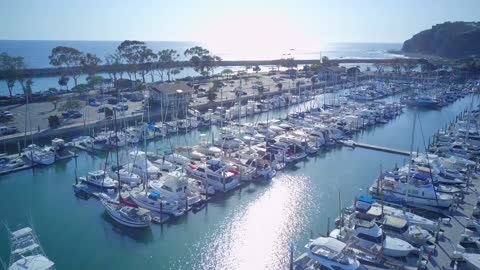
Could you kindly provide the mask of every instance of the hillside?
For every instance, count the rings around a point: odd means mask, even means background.
[[[423,54],[443,57],[448,58],[460,58],[475,55],[480,55],[480,22],[445,22],[445,23],[434,25],[431,29],[425,30],[415,35],[410,39],[405,41],[401,50],[405,53]]]

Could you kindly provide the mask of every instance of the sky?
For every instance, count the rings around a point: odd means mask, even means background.
[[[297,0],[291,1],[273,0],[89,0],[0,0],[0,39],[21,40],[119,40],[132,39],[148,41],[192,41],[205,42],[215,47],[240,47],[244,49],[273,46],[280,43],[286,46],[293,46],[334,42],[402,42],[418,32],[445,21],[480,21],[480,0]]]

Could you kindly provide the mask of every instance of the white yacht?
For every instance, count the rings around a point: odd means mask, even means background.
[[[438,192],[432,184],[419,181],[413,182],[415,183],[404,181],[397,181],[393,178],[385,177],[385,178],[376,180],[369,190],[373,196],[380,196],[380,192],[384,193],[382,195],[385,201],[405,205],[409,205],[415,207],[419,207],[423,206],[439,208],[448,208],[454,203],[454,199],[452,195]],[[380,187],[380,190],[376,190]]]
[[[182,210],[183,206],[179,205],[177,201],[172,201],[164,200],[161,196],[161,194],[155,191],[151,192],[144,191],[138,190],[133,190],[129,192],[130,197],[134,203],[138,206],[161,214],[164,213],[170,214],[175,216],[179,216],[183,215],[184,211]]]
[[[135,208],[130,206],[126,206],[119,204],[112,203],[102,199],[101,202],[109,216],[117,222],[123,225],[134,228],[144,228],[150,226],[151,221],[151,217],[148,213],[150,211],[140,208]]]
[[[189,188],[194,192],[196,192],[200,194],[206,194],[210,195],[210,196],[215,194],[215,188],[212,186],[207,184],[206,181],[204,181],[192,178],[188,178],[188,180]]]
[[[426,230],[418,226],[410,225],[409,226],[407,221],[403,219],[396,217],[386,215],[383,220],[382,229],[386,232],[391,236],[401,239],[418,246],[430,244],[434,244],[434,237]]]
[[[406,220],[409,225],[418,226],[422,228],[431,232],[437,231],[439,224],[435,221],[426,218],[410,212],[408,212],[403,209],[398,209],[391,206],[385,205],[381,206],[381,204],[374,201],[370,196],[362,195],[357,198],[355,208],[359,211],[363,212],[376,218],[377,219],[381,218],[382,215],[386,215],[400,218]]]
[[[88,172],[88,173],[86,177],[79,177],[80,181],[81,181],[88,185],[103,189],[114,189],[118,188],[118,181],[114,180],[107,175],[104,170],[96,170],[98,171],[94,171]]]
[[[130,151],[129,156],[130,161],[125,167],[126,169],[138,175],[144,179],[146,175],[150,179],[157,179],[161,174],[160,169],[150,162],[147,158],[145,152],[141,151]]]
[[[152,161],[152,164],[164,172],[170,172],[174,171],[178,169],[177,165],[176,165],[169,161],[165,159],[161,158],[154,161]]]
[[[238,178],[233,172],[228,171],[226,165],[222,162],[215,162],[213,161],[208,163],[202,164],[191,164],[185,167],[188,174],[192,176],[202,180],[206,180],[208,184],[214,187],[216,191],[225,192],[229,191],[235,188],[239,185]]]
[[[32,144],[25,148],[24,147],[23,153],[31,162],[43,165],[50,165],[54,163],[55,161],[55,153],[45,148],[40,147],[34,144]]]
[[[355,218],[352,214],[347,221],[347,225],[342,228],[339,235],[341,241],[353,241],[362,248],[374,251],[378,251],[383,248],[383,251],[385,255],[393,257],[404,257],[416,250],[412,245],[405,241],[398,238],[391,237],[385,234],[385,232],[373,221],[369,221]]]
[[[155,191],[161,194],[166,200],[173,201],[185,202],[190,206],[194,205],[202,201],[202,199],[199,193],[194,191],[189,188],[188,178],[184,176],[181,172],[177,171],[166,175],[159,180],[151,181],[149,182],[149,186]]]
[[[319,238],[312,240],[305,246],[307,250],[308,257],[323,268],[320,269],[337,270],[353,270],[364,269],[356,258],[354,253],[349,251],[346,244],[341,241],[331,237],[319,237]]]
[[[54,270],[55,266],[54,262],[47,258],[32,228],[26,227],[10,233],[10,248],[11,250],[8,270],[23,270],[27,269],[36,270]]]
[[[143,182],[140,176],[125,168],[123,166],[119,165],[120,166],[111,166],[108,171],[108,175],[113,179],[129,185],[137,185]],[[120,176],[120,178],[117,177]]]

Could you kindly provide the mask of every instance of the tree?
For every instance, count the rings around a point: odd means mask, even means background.
[[[195,46],[186,50],[183,54],[187,57],[191,56],[190,57],[190,63],[194,70],[198,73],[203,76],[207,76],[211,73],[212,76],[215,68],[219,65],[219,63],[223,60],[219,57],[211,54],[208,50],[203,48],[199,46]]]
[[[88,85],[93,89],[94,89],[96,84],[97,85],[103,84],[103,83],[105,79],[101,76],[96,75],[94,76],[88,76],[87,79]]]
[[[207,92],[207,99],[211,102],[213,102],[217,97],[217,93],[218,89],[214,86],[212,86]]]
[[[257,64],[253,69],[253,71],[257,73],[257,75],[260,70],[261,72],[261,69]]]
[[[263,85],[257,87],[257,92],[261,99],[262,97],[263,99],[263,94],[265,93],[265,89]]]
[[[94,77],[98,70],[98,66],[102,63],[102,60],[94,54],[88,53],[87,53],[83,55],[81,59],[81,63],[84,73],[88,74],[89,77]]]
[[[182,68],[175,68],[171,70],[169,76],[173,77],[172,78],[173,81],[174,79],[174,77],[179,74],[180,74],[180,72],[184,69]],[[170,78],[169,79],[170,81]]]
[[[312,76],[310,79],[311,83],[311,90],[313,90],[315,86],[315,85],[317,82],[317,78],[316,76]]]
[[[59,111],[63,111],[74,110],[79,109],[81,106],[79,101],[77,100],[71,100],[69,99],[60,105],[59,110]]]
[[[176,64],[180,55],[178,54],[176,50],[169,49],[165,49],[158,52],[158,72],[162,81],[164,81],[164,75],[166,72],[167,78],[170,82],[172,73],[176,73],[177,69]]]
[[[283,84],[282,83],[278,83],[276,86],[278,89],[278,91],[281,91],[283,87]]]
[[[329,65],[331,64],[330,60],[327,56],[323,56],[321,60],[321,63],[325,65]]]
[[[62,89],[62,87],[66,87],[67,91],[68,89],[68,87],[69,77],[63,75],[59,78],[58,83]]]
[[[233,75],[233,71],[230,69],[224,69],[224,71],[223,69],[221,73],[224,77],[225,75],[228,79],[231,75],[232,73]]]
[[[122,78],[123,70],[122,72],[123,59],[119,51],[118,50],[113,54],[107,55],[105,58],[105,62],[109,67],[108,69],[108,73],[111,79],[113,79],[114,86],[118,78],[117,77],[117,73],[119,78]]]
[[[111,108],[107,107],[105,107],[104,114],[105,118],[112,117],[113,115],[113,110]]]
[[[51,104],[52,102],[52,104],[54,107],[53,111],[54,110],[58,109],[57,108],[57,106],[60,101],[60,97],[58,96],[49,96],[48,99]]]
[[[59,46],[52,49],[51,54],[49,57],[50,63],[54,67],[62,68],[62,74],[65,75],[69,74],[74,80],[75,87],[78,82],[78,77],[80,76],[80,72],[77,70],[71,70],[74,68],[80,67],[82,63],[83,55],[79,50],[69,47]]]
[[[382,63],[374,63],[373,65],[375,68],[378,74],[379,73],[383,73],[384,71],[385,65]]]
[[[145,83],[146,82],[145,77],[148,73],[149,74],[151,75],[151,82],[154,82],[153,72],[155,68],[154,63],[156,60],[158,56],[151,49],[146,46],[141,46],[139,53],[139,57],[140,73],[141,74],[143,83]]]
[[[124,59],[125,63],[129,65],[127,71],[128,75],[131,81],[132,79],[131,75],[133,74],[136,81],[136,75],[139,70],[139,64],[144,62],[150,52],[146,52],[147,48],[146,43],[141,41],[131,40],[125,40],[116,48],[121,57]],[[143,77],[145,75],[142,71]]]
[[[427,61],[426,61],[421,64],[421,68],[422,72],[430,72],[436,69],[436,66],[433,64]]]
[[[50,128],[54,129],[59,127],[60,125],[60,120],[58,116],[56,115],[52,115],[48,117],[48,123]]]
[[[25,66],[23,57],[13,57],[3,52],[0,56],[0,69],[5,75],[6,79],[5,79],[9,93],[9,95],[11,98],[13,94],[13,90],[16,81],[23,81],[23,70],[27,66]]]
[[[410,73],[417,67],[417,63],[410,61],[409,61],[403,65],[404,70],[406,73]]]

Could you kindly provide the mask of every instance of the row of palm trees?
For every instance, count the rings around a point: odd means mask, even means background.
[[[59,87],[68,87],[68,83],[71,77],[76,88],[78,85],[78,78],[83,74],[87,74],[87,81],[92,85],[98,82],[98,74],[100,69],[107,73],[114,84],[126,74],[130,81],[146,83],[149,75],[154,82],[154,75],[158,74],[161,81],[171,81],[174,77],[180,73],[183,68],[179,63],[180,55],[176,50],[170,49],[166,49],[155,52],[144,42],[133,40],[125,40],[116,48],[115,52],[106,56],[102,59],[95,54],[86,52],[82,52],[77,49],[72,47],[60,46],[53,48],[49,57],[49,64],[58,69],[61,75],[58,81]],[[20,83],[24,92],[27,88],[27,80],[31,88],[32,83],[31,79],[26,80],[26,75],[24,71],[27,67],[23,57],[19,56],[11,56],[3,52],[0,56],[0,72],[5,79],[10,96],[13,96],[13,90],[16,82]],[[208,50],[199,46],[195,46],[186,50],[183,54],[189,60],[187,65],[191,67],[202,76],[206,76],[213,75],[215,69],[223,59],[213,54]]]

